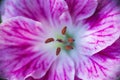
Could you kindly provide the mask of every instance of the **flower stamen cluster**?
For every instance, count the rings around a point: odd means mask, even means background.
[[[59,39],[59,38],[55,40],[54,38],[49,38],[45,40],[45,43],[48,43],[56,41],[63,44],[66,51],[67,50],[68,51],[73,49],[73,45],[72,45],[75,40],[71,37],[70,37],[68,38],[66,39],[68,40]],[[67,29],[66,25],[61,31],[61,34],[65,36],[66,36]],[[61,47],[59,47],[61,46],[57,47],[56,51],[56,55],[59,55],[61,51]]]

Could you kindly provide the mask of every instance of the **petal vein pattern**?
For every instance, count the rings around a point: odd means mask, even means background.
[[[120,21],[120,19],[117,18],[120,16],[120,14],[118,9],[113,3],[113,5],[112,4],[112,0],[111,2],[107,3],[106,4],[106,6],[102,7],[100,7],[100,11],[97,10],[99,9],[95,10],[99,12],[95,12],[94,15],[89,18],[85,20],[84,19],[84,23],[89,25],[89,26],[84,34],[82,35],[83,37],[82,36],[80,41],[79,39],[79,44],[78,49],[79,49],[83,52],[84,52],[83,54],[87,53],[91,54],[91,55],[96,53],[102,50],[111,45],[119,38],[120,35],[119,28],[120,30],[119,26],[120,26],[118,22]],[[100,4],[102,5],[104,4],[105,5],[103,2],[103,4]],[[111,5],[112,5],[113,6],[112,8]],[[79,35],[81,34],[80,32]],[[106,2],[108,1],[104,1]],[[105,7],[105,11],[104,9]]]
[[[80,79],[85,80],[89,80],[87,79],[92,80],[97,80],[95,79],[100,80],[115,80],[117,76],[116,77],[117,73],[118,72],[119,72],[120,65],[119,64],[120,59],[110,59],[109,57],[102,55],[98,54],[96,55],[95,55],[91,57],[83,57],[82,56],[81,61],[75,61],[76,63],[76,74]]]
[[[5,0],[4,7],[4,11],[2,15],[3,22],[0,26],[0,78],[1,76],[8,78],[8,80],[115,80],[115,77],[117,77],[117,72],[120,73],[120,54],[120,18],[119,20],[120,14],[120,10],[113,1],[109,0],[52,0]]]
[[[22,16],[32,19],[36,21],[40,21],[41,22],[45,25],[48,24],[52,26],[56,26],[64,25],[68,23],[70,24],[71,23],[71,19],[70,14],[69,14],[67,5],[64,0],[34,0],[36,1],[30,0],[7,0],[6,2],[5,0],[4,9],[4,13],[6,14],[2,15],[2,18],[4,21],[9,18],[18,16]],[[59,25],[58,24],[59,22]]]
[[[62,55],[58,58],[56,60],[53,64],[50,69],[47,73],[45,77],[42,79],[40,80],[74,80],[75,72],[74,64],[72,60],[69,56],[70,55],[68,55],[63,52],[65,54],[60,54]]]
[[[3,71],[6,74],[3,76],[9,76],[9,80],[13,80],[12,76],[13,77],[15,78],[13,79],[22,80],[29,75],[30,75],[35,78],[41,78],[44,74],[45,76],[46,71],[48,70],[52,63],[55,59],[55,54],[52,54],[52,50],[51,53],[49,50],[42,48],[46,45],[42,44],[44,43],[44,37],[46,34],[42,26],[43,26],[41,23],[37,22],[34,21],[26,18],[20,17],[15,17],[17,18],[13,18],[6,22],[0,25],[0,57],[1,55],[0,62],[1,63],[0,67]]]

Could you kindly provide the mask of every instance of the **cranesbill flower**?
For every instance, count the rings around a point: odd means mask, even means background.
[[[108,0],[6,0],[4,3],[4,13],[2,16],[3,23],[0,26],[0,71],[1,76],[10,80],[115,80],[119,72],[120,65],[120,43],[119,39],[120,34],[119,29],[120,31],[119,20],[120,12],[114,1]]]

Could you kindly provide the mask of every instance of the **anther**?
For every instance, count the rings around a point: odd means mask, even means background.
[[[52,38],[48,38],[45,42],[45,43],[49,43],[54,41],[54,39]]]
[[[69,50],[73,49],[73,47],[69,45],[65,46],[66,51],[67,50]]]
[[[55,40],[61,43],[65,42],[61,39],[59,39]]]
[[[66,26],[63,28],[61,33],[64,35],[66,34],[67,27]]]
[[[59,46],[56,50],[56,55],[59,55],[61,50],[61,48]]]
[[[71,43],[75,41],[73,38],[68,38],[68,42]]]

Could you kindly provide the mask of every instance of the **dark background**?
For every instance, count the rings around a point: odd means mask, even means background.
[[[1,22],[1,5],[3,0],[0,0],[0,24]],[[0,80],[5,80],[7,79],[0,78]]]
[[[1,5],[3,1],[4,0],[0,0],[0,24],[1,22]]]

